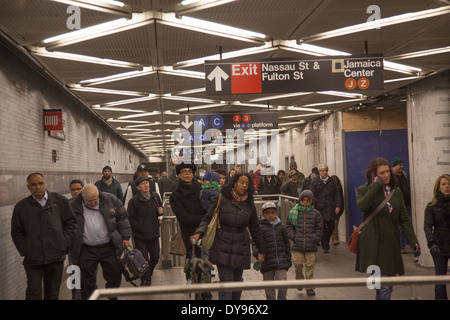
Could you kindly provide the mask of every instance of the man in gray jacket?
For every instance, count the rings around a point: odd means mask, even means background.
[[[96,285],[96,270],[100,262],[106,282],[105,288],[109,288],[120,287],[122,275],[119,259],[124,247],[129,246],[129,241],[131,234],[131,229],[127,213],[121,201],[112,194],[98,191],[97,187],[91,184],[87,184],[83,189],[82,193],[71,203],[78,225],[80,231],[76,240],[82,245],[74,247],[79,247],[79,253],[73,253],[79,257],[78,261],[81,272],[81,291],[82,299],[87,299],[95,289]]]

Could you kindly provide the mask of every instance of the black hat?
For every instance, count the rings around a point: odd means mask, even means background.
[[[136,170],[136,172],[144,171],[148,171],[148,170],[145,165],[146,164],[142,164],[138,166]]]
[[[197,166],[194,164],[186,164],[183,162],[180,164],[176,165],[176,173],[177,175],[180,174],[181,170],[185,168],[188,168],[192,170],[192,171],[194,175],[197,169]]]
[[[134,183],[135,183],[136,186],[139,186],[141,182],[142,183],[144,181],[148,181],[150,184],[151,179],[148,177],[140,177],[136,179]]]

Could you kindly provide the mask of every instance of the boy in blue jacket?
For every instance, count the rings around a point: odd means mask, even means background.
[[[293,261],[295,267],[296,279],[304,279],[303,270],[305,264],[305,273],[306,279],[313,279],[315,260],[316,260],[315,253],[317,250],[317,245],[321,240],[323,225],[321,214],[314,207],[314,194],[309,190],[304,190],[299,197],[299,203],[290,211],[286,227],[289,239],[293,241],[292,249]],[[307,295],[315,295],[314,288],[307,288]],[[296,289],[301,292],[302,287]]]
[[[220,175],[216,172],[206,172],[203,178],[203,183],[201,187],[200,197],[201,203],[203,210],[207,211],[211,203],[215,202],[218,197],[220,193]]]
[[[257,269],[260,265],[260,270],[263,275],[263,280],[287,280],[287,270],[292,266],[290,245],[288,235],[285,227],[277,214],[277,206],[272,202],[266,202],[262,207],[262,217],[259,222],[260,228],[267,248],[267,252],[262,263],[256,263],[253,268]],[[267,300],[275,300],[275,288],[269,288],[265,290]],[[286,300],[287,288],[280,288],[278,291],[278,300]],[[256,248],[254,246],[254,255],[257,256]]]

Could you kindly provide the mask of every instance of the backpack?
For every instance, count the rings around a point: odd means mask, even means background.
[[[149,267],[148,261],[144,257],[140,251],[129,246],[129,247],[124,248],[120,258],[121,270],[125,277],[126,281],[131,282],[134,286],[138,286],[132,281],[142,277],[147,271]]]

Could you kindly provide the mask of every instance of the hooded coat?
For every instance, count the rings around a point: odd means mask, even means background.
[[[225,266],[232,269],[250,269],[251,255],[250,248],[251,242],[248,230],[250,231],[252,238],[256,245],[257,250],[262,254],[266,254],[266,246],[258,223],[258,219],[256,209],[250,197],[246,200],[238,202],[233,198],[229,198],[222,192],[219,217],[221,228],[217,229],[214,242],[209,254],[209,259],[213,264]],[[205,234],[208,225],[211,220],[218,201],[217,199],[210,207],[197,229],[192,235],[198,233]]]
[[[400,249],[400,235],[399,226],[402,227],[411,246],[418,244],[410,218],[406,210],[402,194],[398,188],[395,188],[395,194],[390,198],[389,203],[392,207],[391,213],[387,204],[380,211],[361,231],[360,236],[356,260],[355,270],[366,274],[368,266],[377,265],[380,267],[381,275],[391,276],[404,274],[404,267]],[[371,183],[369,186],[367,183],[357,188],[357,206],[363,212],[362,221],[364,221],[370,214],[385,198],[383,187],[378,183]]]
[[[267,250],[265,257],[260,270],[262,274],[271,270],[287,270],[292,266],[292,262],[289,238],[285,227],[282,223],[281,219],[278,216],[275,221],[272,223],[264,218],[259,220],[259,224]],[[254,249],[253,254],[256,258],[258,250]]]
[[[321,240],[323,229],[323,220],[320,213],[314,208],[303,210],[300,209],[300,205],[298,204],[291,210],[296,210],[298,211],[296,223],[288,220],[286,224],[286,228],[289,239],[293,241],[292,250],[302,252],[317,252],[317,245]],[[314,201],[314,194],[309,190],[304,190],[300,195],[299,200],[306,196],[310,197]]]
[[[429,249],[434,244],[438,245],[442,256],[450,256],[450,197],[445,197],[438,189],[436,196],[437,202],[433,206],[427,205],[425,212],[425,216],[424,229]]]

